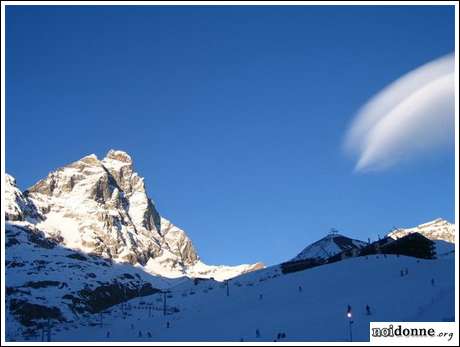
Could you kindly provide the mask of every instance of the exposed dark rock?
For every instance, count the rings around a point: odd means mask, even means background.
[[[27,235],[28,241],[29,241],[33,243],[39,247],[49,249],[56,247],[57,243],[53,240],[46,238],[42,235],[40,235],[37,233],[32,232],[28,232],[28,237]]]
[[[66,257],[79,260],[83,261],[87,261],[88,259],[84,256],[78,253],[72,253],[74,254],[70,254],[66,256]]]
[[[56,307],[50,307],[42,305],[34,304],[28,302],[24,300],[18,299],[10,299],[10,310],[16,317],[21,324],[25,326],[30,326],[34,325],[36,320],[41,319],[51,319],[60,321],[61,322],[66,320],[62,315],[61,311]]]
[[[12,237],[10,237],[5,244],[5,247],[11,247],[11,246],[19,244],[19,242],[16,238]]]
[[[77,298],[76,303],[80,304],[83,302],[90,313],[96,313],[104,310],[112,306],[136,297],[150,295],[160,291],[157,289],[152,287],[150,283],[144,283],[133,288],[119,283],[111,283],[109,284],[105,284],[98,287],[93,290],[86,288],[79,291],[78,293],[81,298]]]
[[[58,286],[62,283],[58,281],[43,280],[45,281],[30,281],[24,284],[22,287],[39,288],[43,288],[51,286]]]
[[[20,294],[24,294],[29,295],[31,294],[29,290],[25,290],[15,287],[6,287],[6,295],[11,295],[19,293]]]
[[[23,262],[18,261],[14,260],[9,262],[5,265],[9,268],[22,267],[26,266],[25,265],[25,263]]]

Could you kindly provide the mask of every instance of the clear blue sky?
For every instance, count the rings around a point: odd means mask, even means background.
[[[350,236],[365,239],[382,235],[394,226],[412,226],[439,217],[454,221],[454,150],[377,173],[353,174],[354,162],[344,155],[341,146],[347,126],[358,108],[383,87],[415,67],[454,50],[454,8],[437,6],[325,7],[156,7],[95,6],[73,7],[7,6],[6,18],[6,168],[23,190],[56,168],[93,152],[101,158],[111,148],[126,150],[133,157],[136,170],[145,178],[148,191],[162,214],[187,231],[205,263],[234,264],[259,261],[272,264],[294,257],[304,246],[322,237],[333,227]]]

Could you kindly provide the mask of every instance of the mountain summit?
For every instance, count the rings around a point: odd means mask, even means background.
[[[263,267],[263,264],[244,265],[233,267],[207,265],[201,262],[192,242],[185,232],[160,215],[153,202],[148,196],[143,178],[135,171],[131,156],[121,150],[110,150],[101,161],[93,153],[54,171],[21,194],[13,178],[7,174],[7,221],[23,220],[27,218],[49,237],[61,241],[64,246],[118,261],[140,266],[150,273],[167,277],[214,277],[221,280]]]
[[[412,228],[398,228],[388,234],[388,236],[394,239],[398,239],[412,233],[418,233],[422,235],[431,240],[438,240],[445,241],[451,243],[455,243],[455,225],[450,223],[442,218],[438,218],[434,220],[424,223]]]
[[[331,257],[337,254],[347,250],[359,249],[367,245],[365,242],[349,238],[345,236],[341,235],[337,233],[330,233],[323,238],[311,244],[305,248],[294,258],[290,261],[296,261],[308,259],[326,259]]]

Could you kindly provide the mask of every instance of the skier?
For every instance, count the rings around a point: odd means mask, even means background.
[[[366,305],[366,313],[367,315],[371,315],[371,313],[369,305]]]
[[[147,334],[150,339],[152,336],[150,332],[147,333]]]
[[[302,293],[302,286],[299,285],[298,289],[300,293],[301,291]]]
[[[260,337],[260,333],[259,329],[256,329],[256,338],[259,338]]]
[[[435,281],[433,277],[431,280],[431,285],[434,286],[435,285]]]

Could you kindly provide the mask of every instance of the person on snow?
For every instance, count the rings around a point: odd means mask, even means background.
[[[371,311],[369,305],[366,305],[366,315],[371,315]]]
[[[259,329],[256,329],[256,338],[259,338],[260,337],[260,333]]]

